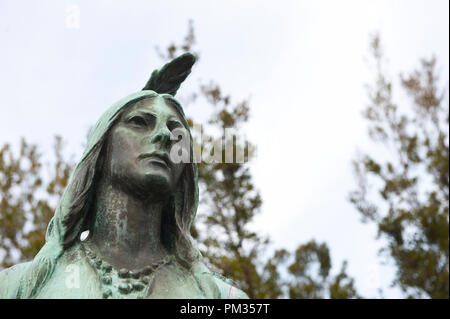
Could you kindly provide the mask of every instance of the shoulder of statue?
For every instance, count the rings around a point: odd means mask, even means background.
[[[207,282],[208,286],[211,287],[214,292],[213,296],[208,296],[208,298],[229,299],[247,299],[249,298],[246,293],[239,289],[235,287],[235,284],[230,279],[208,269],[204,263],[200,262],[196,264],[194,268],[197,275],[196,277],[201,277],[203,282]]]
[[[247,294],[243,291],[237,288],[233,282],[233,281],[217,273],[211,271],[211,275],[215,278],[214,279],[219,288],[221,297],[219,298],[226,299],[247,299],[249,298]]]
[[[0,271],[0,299],[16,298],[17,291],[19,286],[20,280],[22,276],[27,270],[31,262],[27,262],[23,263],[17,264],[9,268]]]

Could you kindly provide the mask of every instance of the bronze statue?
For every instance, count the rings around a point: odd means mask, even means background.
[[[105,112],[90,132],[85,152],[75,169],[53,217],[48,225],[45,244],[33,261],[16,265],[0,273],[0,298],[247,298],[246,294],[232,285],[228,280],[210,271],[202,261],[201,255],[195,246],[189,232],[196,213],[198,202],[197,166],[193,158],[193,146],[189,128],[181,105],[173,96],[190,72],[196,58],[189,52],[166,64],[161,70],[155,70],[143,90],[123,98]],[[174,154],[184,153],[184,160],[180,160]]]

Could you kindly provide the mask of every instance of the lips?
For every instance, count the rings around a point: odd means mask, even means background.
[[[140,159],[149,159],[153,162],[159,163],[168,167],[171,167],[171,163],[169,158],[167,154],[162,152],[155,152],[151,153],[147,153],[143,154],[138,157]]]

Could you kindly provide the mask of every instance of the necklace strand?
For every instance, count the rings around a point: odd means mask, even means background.
[[[94,268],[100,280],[102,288],[102,297],[105,299],[113,297],[113,296],[117,290],[119,296],[123,296],[132,293],[138,293],[138,299],[139,299],[147,295],[153,281],[155,272],[159,270],[163,266],[167,264],[171,261],[171,257],[168,256],[159,261],[135,271],[122,268],[118,271],[110,264],[102,259],[85,245],[81,245],[84,253],[87,257],[91,266]],[[140,291],[143,294],[139,295]]]

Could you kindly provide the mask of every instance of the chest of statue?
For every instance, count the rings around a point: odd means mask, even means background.
[[[63,255],[60,259],[52,276],[36,297],[37,298],[88,299],[96,299],[100,298],[109,299],[143,299],[147,298],[155,299],[190,298],[213,298],[210,293],[206,293],[197,280],[191,273],[181,268],[173,260],[166,260],[157,265],[152,265],[140,272],[127,271],[123,269],[117,270],[98,258],[93,258],[79,250]]]

